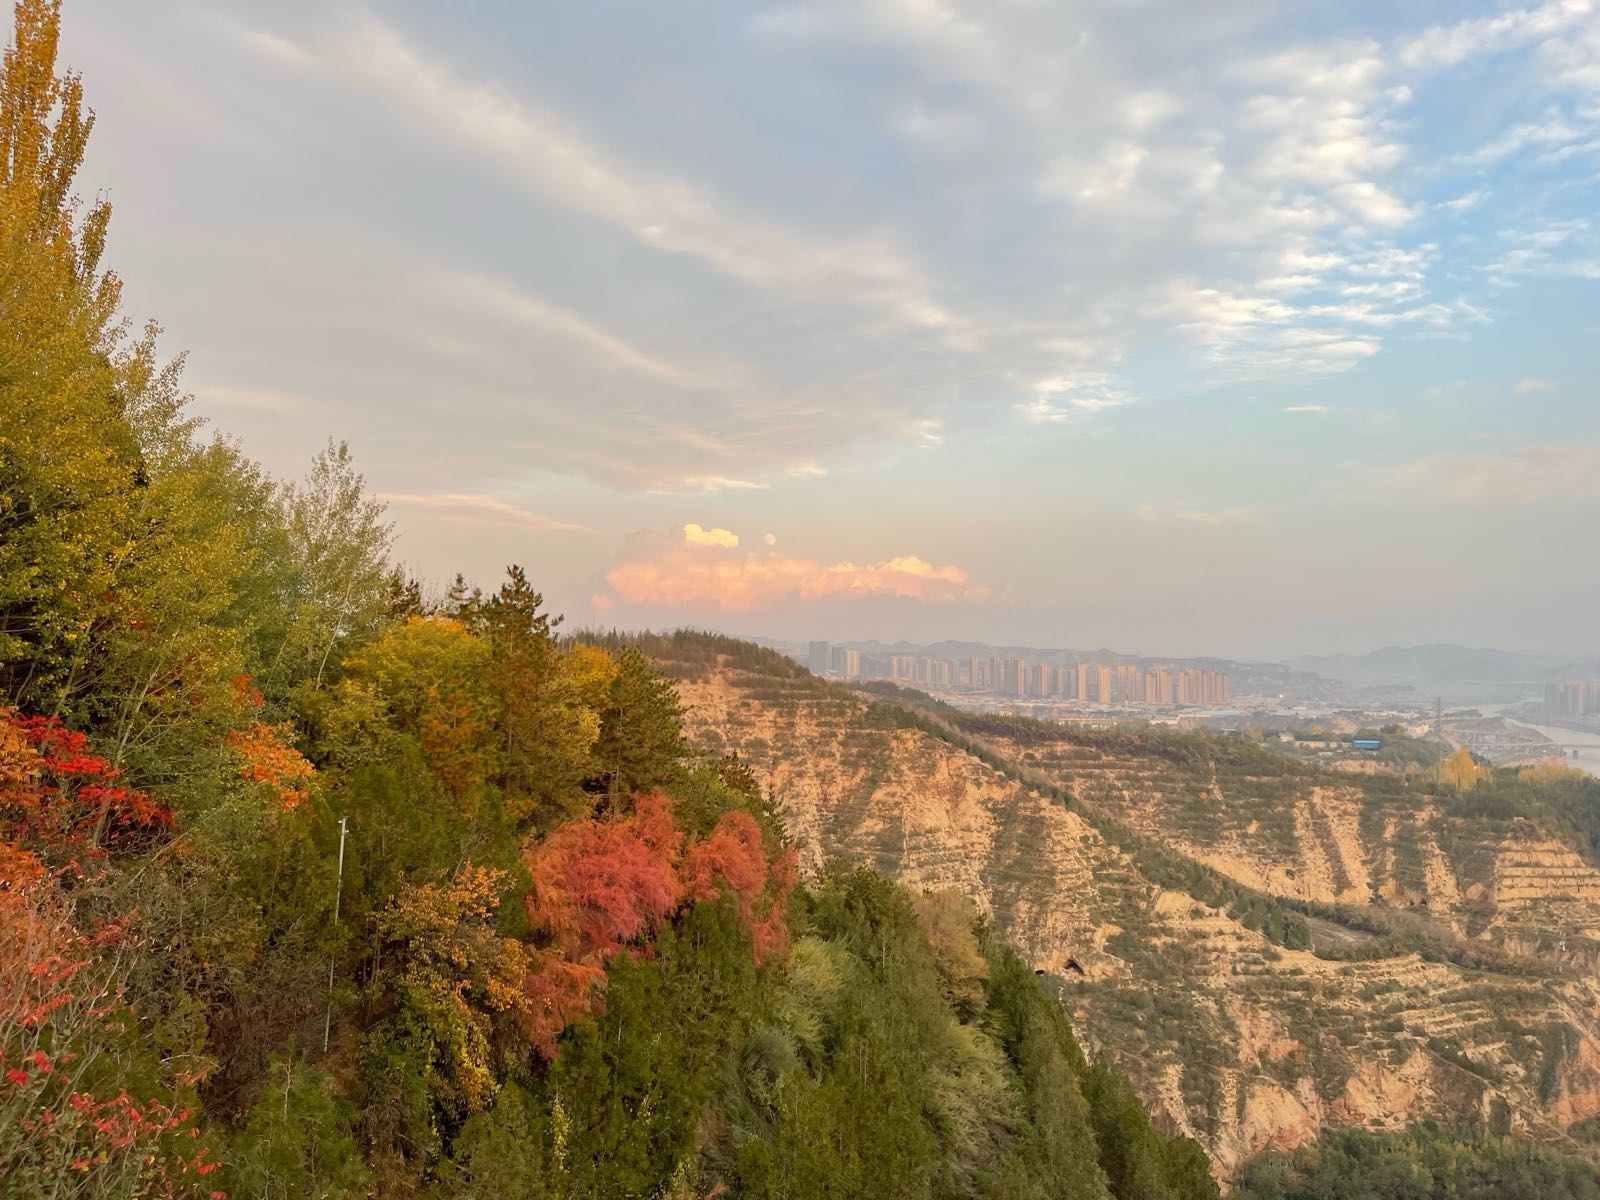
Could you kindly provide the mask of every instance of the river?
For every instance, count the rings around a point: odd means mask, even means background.
[[[1568,765],[1600,778],[1600,734],[1557,727],[1534,725],[1527,722],[1517,721],[1512,723],[1536,730],[1566,748]],[[1571,757],[1571,751],[1574,747],[1580,751],[1577,757]]]

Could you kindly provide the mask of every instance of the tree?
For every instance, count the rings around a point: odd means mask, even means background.
[[[120,281],[99,266],[111,209],[101,201],[82,212],[70,189],[93,125],[78,76],[56,70],[60,5],[44,0],[17,4],[15,41],[0,66],[0,700],[101,736],[111,761],[146,783],[160,761],[167,776],[182,772],[227,723],[231,679],[243,666],[238,593],[254,552],[235,520],[241,506],[228,498],[248,482],[228,447],[197,448],[178,381],[181,362],[158,365],[154,325],[130,343],[119,317]]]
[[[388,561],[393,527],[384,520],[384,504],[369,495],[346,443],[330,441],[313,461],[304,480],[285,489],[282,502],[288,543],[283,626],[274,632],[277,645],[265,667],[263,679],[269,688],[286,691],[301,683],[321,688],[330,666],[337,664],[341,655],[373,638],[383,624],[403,583]]]
[[[1459,747],[1456,752],[1439,763],[1434,770],[1435,776],[1440,782],[1462,791],[1467,791],[1474,787],[1481,781],[1489,777],[1489,772],[1478,764],[1470,752],[1464,747]]]
[[[130,550],[136,447],[119,405],[116,363],[118,280],[97,270],[111,209],[102,200],[79,220],[70,187],[84,152],[94,115],[84,109],[81,79],[57,71],[59,0],[26,0],[16,6],[15,40],[0,64],[0,683],[0,700],[54,714],[72,688],[70,677],[75,648],[102,597],[112,590]]]
[[[139,1037],[135,1014],[122,999],[123,984],[140,949],[120,923],[108,926],[91,939],[75,926],[67,899],[51,879],[37,875],[30,882],[0,891],[0,1174],[9,1195],[116,1200],[145,1196],[205,1196],[211,1188],[206,1179],[218,1166],[198,1144],[193,1108],[177,1102],[170,1077],[158,1085],[147,1081],[153,1065]]]
[[[604,787],[613,798],[626,797],[640,790],[670,786],[689,749],[681,733],[682,707],[673,684],[654,670],[636,647],[625,646],[617,656],[617,668],[601,718],[593,759]]]
[[[491,648],[457,619],[414,616],[387,630],[380,638],[350,654],[343,677],[315,707],[334,757],[348,764],[392,756],[384,741],[397,734],[413,739],[429,765],[451,796],[468,810],[478,802],[480,789],[498,770],[497,726],[503,717],[486,680],[491,671]]]
[[[167,832],[174,818],[170,810],[121,780],[121,770],[90,752],[88,738],[51,718],[23,718],[0,711],[0,813],[0,841],[29,852],[44,863],[82,875],[85,863],[116,851],[129,851],[147,847]]]
[[[326,1075],[289,1057],[279,1057],[272,1063],[269,1081],[231,1144],[228,1165],[219,1179],[234,1196],[255,1200],[339,1200],[370,1195],[371,1174],[361,1160],[346,1106],[335,1100]]]
[[[561,618],[544,613],[542,595],[531,588],[521,567],[512,565],[497,593],[487,597],[476,591],[457,604],[459,618],[488,644],[490,659],[483,678],[499,707],[500,776],[509,814],[522,823],[572,814],[586,807],[581,788],[601,721],[590,704],[591,663],[562,654],[553,633]]]
[[[520,942],[497,935],[492,922],[505,882],[504,873],[464,864],[446,885],[407,886],[378,918],[378,929],[383,938],[400,943],[400,993],[430,1051],[429,1082],[440,1104],[459,1118],[483,1111],[495,1095],[497,1063],[492,1050],[497,1016],[522,1017],[530,1004],[521,986],[527,963]]]

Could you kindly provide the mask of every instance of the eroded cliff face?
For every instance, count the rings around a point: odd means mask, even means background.
[[[691,738],[709,752],[738,751],[775,795],[809,869],[841,856],[916,886],[964,891],[1050,976],[1090,1052],[1113,1057],[1171,1128],[1198,1137],[1226,1173],[1264,1149],[1300,1146],[1331,1124],[1397,1129],[1423,1117],[1475,1121],[1548,1139],[1600,1112],[1600,1000],[1591,953],[1600,930],[1600,875],[1561,839],[1527,824],[1452,821],[1386,780],[1359,781],[1310,772],[1267,778],[1058,743],[1025,747],[994,741],[982,746],[994,766],[852,692],[717,669],[680,682]],[[1312,920],[1316,953],[1276,946],[1225,910],[1153,880],[1140,866],[1140,846],[1156,846],[1264,894],[1403,920],[1411,950],[1401,953],[1340,919]],[[1041,780],[1071,792],[1069,806],[1028,785]]]

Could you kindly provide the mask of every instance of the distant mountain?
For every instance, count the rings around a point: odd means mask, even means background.
[[[1567,655],[1535,654],[1486,648],[1473,648],[1447,643],[1408,647],[1388,646],[1364,655],[1307,656],[1293,661],[1292,666],[1357,686],[1399,685],[1450,693],[1497,693],[1509,688],[1535,686],[1554,679],[1600,673],[1600,661],[1577,659]]]

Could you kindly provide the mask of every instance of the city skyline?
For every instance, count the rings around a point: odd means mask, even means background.
[[[1015,656],[968,656],[953,658],[931,655],[873,654],[815,639],[807,643],[803,662],[814,675],[846,679],[881,679],[939,690],[965,690],[1019,698],[1072,700],[1103,705],[1217,706],[1228,702],[1230,687],[1225,671],[1158,663],[1145,670],[1134,663],[1107,664],[1084,661],[1061,664]]]

